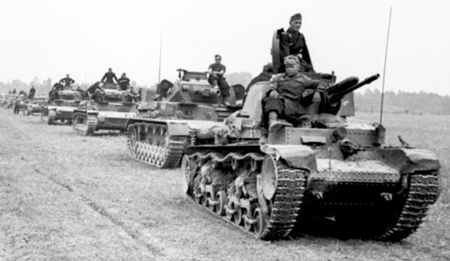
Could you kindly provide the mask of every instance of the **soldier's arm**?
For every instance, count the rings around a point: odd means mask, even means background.
[[[226,70],[226,66],[223,65],[222,69],[218,72],[217,73],[217,74],[222,75],[224,74]]]
[[[271,78],[271,79],[269,83],[269,86],[266,93],[266,96],[269,96],[272,91],[277,91],[279,86],[279,81],[282,76],[282,74],[278,74]]]

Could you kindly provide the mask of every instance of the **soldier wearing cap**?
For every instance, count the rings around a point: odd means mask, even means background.
[[[289,28],[285,32],[281,32],[280,39],[280,54],[282,58],[283,58],[289,55],[299,55],[299,57],[302,67],[306,67],[308,71],[314,71],[312,62],[306,42],[305,36],[299,32],[302,24],[302,16],[299,12],[290,17]],[[284,68],[280,68],[281,70]]]
[[[314,80],[299,72],[300,70],[300,62],[297,56],[293,55],[290,55],[285,58],[284,63],[286,69],[285,73],[276,74],[270,81],[269,87],[262,101],[262,115],[260,123],[261,133],[260,143],[264,145],[267,141],[267,137],[268,133],[283,125],[298,125],[302,122],[300,118],[305,111],[303,108],[309,106],[311,101],[306,101],[303,97],[317,89],[325,87],[320,81]],[[285,119],[288,123],[283,123],[277,120],[280,118]]]

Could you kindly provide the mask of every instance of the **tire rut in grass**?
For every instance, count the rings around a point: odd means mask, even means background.
[[[148,243],[141,238],[140,232],[135,229],[131,228],[122,221],[112,215],[104,208],[96,203],[92,200],[85,196],[74,191],[74,189],[69,185],[59,180],[54,177],[46,175],[35,166],[32,166],[33,170],[37,173],[50,181],[58,186],[62,187],[73,194],[78,199],[84,203],[96,212],[102,216],[107,219],[115,225],[120,228],[131,238],[139,244],[145,247],[149,251],[153,254],[160,256],[165,256],[163,252],[159,248]]]

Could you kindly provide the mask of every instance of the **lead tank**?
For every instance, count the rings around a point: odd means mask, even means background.
[[[268,134],[268,144],[261,146],[257,143],[260,133],[258,126],[261,115],[261,100],[268,87],[268,82],[257,83],[250,88],[248,96],[256,99],[247,99],[242,109],[229,117],[222,126],[209,130],[210,135],[206,134],[204,129],[197,128],[181,162],[183,190],[190,198],[220,218],[263,240],[274,240],[304,233],[318,233],[331,228],[348,236],[388,241],[399,241],[417,230],[424,219],[428,209],[439,197],[440,162],[433,152],[406,146],[389,146],[384,144],[386,130],[381,124],[351,124],[346,122],[346,117],[354,115],[353,91],[377,79],[378,75],[372,76],[361,82],[354,76],[334,85],[334,75],[309,73],[310,78],[321,79],[329,85],[326,90],[309,94],[312,102],[308,107],[303,107],[304,120],[301,127],[286,123]]]
[[[139,115],[129,119],[127,123],[128,147],[130,153],[135,159],[159,168],[177,168],[183,155],[185,147],[190,143],[193,128],[211,128],[219,124],[232,113],[242,107],[225,105],[223,97],[208,82],[206,72],[197,72],[178,69],[178,79],[173,83],[164,79],[158,84],[156,96],[145,100],[138,107]],[[230,89],[230,95],[232,100],[238,103],[243,99],[244,87],[240,85],[232,85]]]

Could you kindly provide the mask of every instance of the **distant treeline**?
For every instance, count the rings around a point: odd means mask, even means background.
[[[429,93],[422,91],[418,93],[414,92],[408,92],[400,91],[396,92],[392,91],[387,91],[384,95],[384,108],[385,112],[411,114],[425,114],[423,113],[438,115],[450,115],[450,96],[442,96],[435,93]],[[364,112],[379,112],[381,103],[381,92],[377,89],[371,90],[369,89],[362,93],[355,93],[356,110]]]

